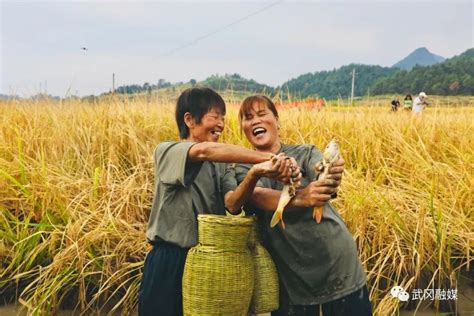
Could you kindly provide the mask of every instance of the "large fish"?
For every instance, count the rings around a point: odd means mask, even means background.
[[[332,139],[326,147],[323,156],[322,163],[323,169],[322,171],[316,170],[316,174],[320,173],[319,174],[318,180],[322,180],[326,179],[329,173],[329,170],[335,161],[336,161],[340,158],[340,154],[339,147],[336,140]],[[319,225],[322,219],[323,206],[313,208],[313,217]]]
[[[276,211],[275,211],[270,223],[270,225],[272,228],[277,225],[279,221],[281,221],[283,229],[285,229],[285,225],[283,219],[283,213],[284,209],[294,196],[295,196],[296,192],[295,186],[292,179],[290,177],[290,182],[289,184],[285,184],[282,190]]]

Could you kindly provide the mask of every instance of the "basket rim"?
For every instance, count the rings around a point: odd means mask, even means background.
[[[218,224],[224,225],[239,226],[252,226],[254,222],[254,218],[250,216],[241,217],[239,216],[232,216],[212,214],[198,214],[197,218],[198,222]]]

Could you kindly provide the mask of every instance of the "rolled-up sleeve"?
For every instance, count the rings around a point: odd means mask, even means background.
[[[157,146],[154,153],[155,173],[155,179],[165,184],[172,185],[188,186],[192,183],[199,172],[203,162],[193,162],[188,160],[188,153],[190,149],[195,143],[193,142],[163,142]]]

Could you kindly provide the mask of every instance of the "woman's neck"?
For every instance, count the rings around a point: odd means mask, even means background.
[[[280,141],[278,141],[269,147],[259,148],[255,148],[256,151],[266,152],[270,152],[274,154],[276,154],[279,152],[280,152],[282,146]]]

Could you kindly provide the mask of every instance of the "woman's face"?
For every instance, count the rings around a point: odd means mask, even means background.
[[[217,142],[224,128],[224,114],[217,108],[211,108],[202,118],[200,123],[198,124],[193,120],[189,127],[190,129],[190,134],[188,138],[191,141],[202,142],[206,141],[211,142]]]
[[[267,106],[259,103],[254,103],[249,111],[243,114],[242,121],[242,128],[247,138],[256,149],[260,151],[268,151],[275,153],[279,151],[281,145],[278,134],[278,120]]]

